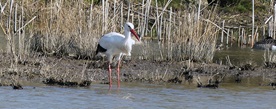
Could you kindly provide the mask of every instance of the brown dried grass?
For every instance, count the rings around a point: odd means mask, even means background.
[[[171,10],[160,10],[146,4],[136,4],[129,7],[122,1],[118,1],[115,3],[106,1],[101,6],[90,4],[85,1],[71,1],[61,0],[35,1],[24,0],[22,1],[14,1],[12,7],[13,11],[4,8],[4,13],[13,13],[11,14],[1,14],[1,25],[5,26],[7,21],[12,21],[10,18],[22,19],[23,24],[35,17],[27,26],[23,28],[25,37],[18,41],[25,44],[24,47],[18,46],[19,49],[24,49],[20,51],[22,52],[16,51],[15,47],[11,47],[16,57],[20,55],[19,59],[35,51],[41,52],[46,55],[73,56],[79,58],[90,58],[94,56],[94,51],[95,51],[98,39],[105,33],[115,31],[122,33],[122,24],[128,19],[135,24],[139,33],[149,36],[153,39],[157,37],[155,33],[160,32],[159,43],[152,43],[157,46],[159,49],[153,48],[151,42],[142,44],[143,48],[143,52],[139,57],[143,56],[147,59],[176,60],[176,61],[188,59],[211,62],[214,54],[216,39],[217,28],[213,23],[216,19],[216,13],[215,9],[211,10],[203,10],[199,20],[196,18],[197,14],[197,9],[192,9],[189,11],[182,11],[174,12]],[[15,21],[8,24],[10,25],[1,29],[7,31],[9,38],[17,37],[21,33],[15,28],[10,28],[14,25],[19,23]],[[160,16],[160,24],[156,25],[156,16]],[[15,41],[7,46],[14,46]],[[132,9],[129,13],[127,12],[128,8]],[[7,8],[11,4],[7,2]],[[16,5],[21,8],[15,9]],[[14,12],[18,12],[16,17]],[[18,31],[15,33],[11,34],[13,31]],[[155,12],[159,11],[159,15]],[[3,4],[6,2],[0,2]]]

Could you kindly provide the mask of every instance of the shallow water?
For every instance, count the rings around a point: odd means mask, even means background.
[[[214,57],[213,62],[218,63],[227,64],[226,57],[229,56],[231,63],[237,66],[239,65],[250,64],[248,63],[259,65],[263,65],[264,63],[264,57],[265,50],[259,50],[253,49],[247,46],[248,47],[244,47],[232,46],[230,47],[224,48],[223,50],[219,50],[215,52],[215,56]],[[272,52],[275,54],[275,51]]]
[[[262,86],[251,87],[235,85],[226,85],[222,86],[218,89],[211,89],[195,88],[194,86],[172,85],[161,85],[163,86],[148,84],[138,84],[124,83],[118,91],[115,85],[114,89],[108,90],[108,85],[97,84],[93,84],[88,88],[71,88],[51,86],[30,86],[25,86],[23,90],[13,90],[11,87],[5,86],[0,87],[0,109],[14,109],[18,108],[23,109],[47,109],[51,108],[58,109],[84,109],[111,108],[120,109],[161,108],[168,109],[172,108],[176,109],[203,108],[210,108],[215,109],[219,108],[230,109],[238,108],[242,109],[247,108],[254,109],[265,108],[269,109],[276,108],[275,100],[276,98],[275,90],[273,90],[267,86]]]

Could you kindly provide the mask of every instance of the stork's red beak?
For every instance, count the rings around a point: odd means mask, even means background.
[[[131,29],[130,32],[136,37],[139,42],[140,40],[140,38],[137,34],[134,29]]]

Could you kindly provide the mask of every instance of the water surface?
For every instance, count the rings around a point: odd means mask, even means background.
[[[229,47],[227,47],[222,50],[217,50],[215,53],[213,62],[218,63],[220,63],[228,65],[227,60],[226,62],[226,57],[229,56],[231,63],[237,66],[252,63],[250,64],[263,65],[264,63],[264,56],[265,50],[259,50],[253,49],[247,46],[243,47],[233,46]],[[272,52],[275,54],[275,51]]]
[[[105,108],[126,109],[149,109],[153,108],[164,109],[184,109],[204,108],[221,109],[221,108],[228,109],[243,109],[247,108],[254,109],[264,108],[271,109],[276,108],[275,100],[276,98],[275,90],[273,90],[269,87],[254,86],[254,87],[235,85],[226,85],[222,86],[218,89],[210,89],[196,88],[193,86],[173,85],[175,84],[166,85],[140,84],[124,83],[118,91],[115,84],[113,89],[109,90],[107,85],[97,84],[93,84],[88,88],[71,88],[51,86],[29,86],[25,86],[23,90],[13,90],[11,87],[5,86],[0,87],[0,109],[47,109],[51,108],[56,109],[101,109]]]

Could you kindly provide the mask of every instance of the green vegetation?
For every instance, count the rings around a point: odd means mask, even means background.
[[[236,5],[232,7],[235,9],[233,10],[237,10],[239,12],[247,12],[252,10],[252,2],[248,0],[245,0],[240,2]]]
[[[219,5],[219,11],[223,11],[223,12],[231,14],[240,13],[248,13],[252,11],[252,1],[250,0],[218,0],[219,4],[218,7]],[[270,1],[259,0],[255,0],[255,11],[267,11],[270,7],[269,8]]]

